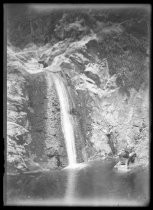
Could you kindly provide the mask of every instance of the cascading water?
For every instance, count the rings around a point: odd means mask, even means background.
[[[52,73],[52,77],[55,84],[55,85],[59,99],[60,103],[61,111],[61,118],[62,128],[64,135],[66,143],[67,155],[68,155],[69,167],[73,167],[77,163],[76,159],[76,155],[75,140],[73,127],[72,120],[72,116],[68,113],[70,113],[70,109],[69,100],[66,88],[63,82],[61,77],[60,77],[58,73]]]

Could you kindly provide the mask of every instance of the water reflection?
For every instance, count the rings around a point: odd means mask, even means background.
[[[77,180],[77,171],[71,170],[69,170],[68,173],[67,188],[66,187],[65,197],[65,201],[68,203],[72,203],[75,197],[76,191],[77,182],[76,184]]]
[[[79,188],[78,190],[79,183],[78,179],[80,179],[79,175],[81,171],[86,171],[86,168],[90,166],[84,163],[79,163],[81,164],[75,164],[75,166],[73,168],[69,167],[66,168],[67,176],[67,185],[65,193],[65,201],[69,204],[73,203],[76,198],[79,197]]]
[[[93,161],[95,162],[90,163],[85,167],[65,170],[48,172],[31,174],[26,174],[15,176],[8,176],[7,181],[7,204],[22,205],[89,205],[101,205],[105,206],[116,205],[144,205],[149,199],[149,173],[141,168],[127,173],[119,173],[113,169],[113,163],[111,162]]]

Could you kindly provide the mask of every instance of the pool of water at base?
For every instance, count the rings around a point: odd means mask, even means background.
[[[61,170],[50,171],[15,175],[6,175],[6,184],[5,189],[6,193],[5,200],[6,205],[25,206],[42,206],[66,206],[128,206],[146,206],[149,202],[149,170],[139,167],[127,172],[119,172],[113,168],[115,163],[112,161],[93,161],[86,164],[78,164],[78,167],[68,168]]]

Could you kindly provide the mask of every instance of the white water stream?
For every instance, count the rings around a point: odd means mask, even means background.
[[[57,74],[59,73],[53,73],[52,75],[53,81],[54,81],[57,92],[59,98],[61,111],[61,119],[62,129],[64,134],[66,145],[67,152],[69,164],[68,166],[70,167],[74,167],[75,166],[77,162],[76,159],[76,155],[75,140],[73,127],[72,120],[72,116],[68,113],[70,113],[70,109],[69,100],[66,88],[61,77]]]

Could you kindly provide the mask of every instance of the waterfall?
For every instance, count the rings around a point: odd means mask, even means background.
[[[63,131],[66,144],[67,154],[68,156],[69,166],[72,167],[77,163],[76,159],[76,155],[75,140],[73,127],[72,120],[72,116],[69,114],[70,112],[69,98],[67,92],[65,85],[62,79],[58,73],[53,73],[52,76],[59,99],[60,103],[61,113],[61,119],[62,129]]]

